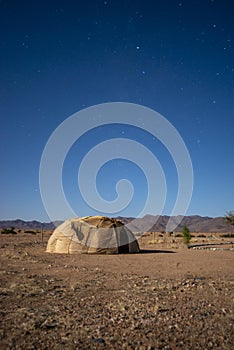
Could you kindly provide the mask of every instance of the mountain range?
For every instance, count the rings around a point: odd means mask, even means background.
[[[180,232],[184,226],[187,226],[191,232],[216,232],[223,233],[231,231],[231,227],[226,224],[223,217],[218,217],[214,218],[210,217],[204,217],[196,215],[191,216],[185,216],[175,230],[176,232]],[[146,215],[142,218],[124,217],[116,217],[123,221],[133,232],[142,231],[164,232],[166,229],[167,223],[170,217],[165,215],[161,216]],[[8,228],[13,227],[17,229],[30,230],[52,230],[62,222],[62,221],[51,222],[47,223],[33,220],[34,221],[25,221],[19,219],[15,220],[10,220],[0,221],[0,228]],[[178,216],[175,216],[170,218],[175,222],[182,217]],[[147,230],[143,229],[147,227]]]

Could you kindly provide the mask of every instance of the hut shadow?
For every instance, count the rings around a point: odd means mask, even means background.
[[[169,250],[151,249],[141,249],[139,254],[148,254],[163,253],[177,253],[177,252]]]

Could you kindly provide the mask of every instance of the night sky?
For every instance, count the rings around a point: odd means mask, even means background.
[[[1,0],[0,5],[0,86],[1,146],[1,219],[49,220],[41,200],[39,186],[39,166],[42,153],[49,136],[59,124],[75,112],[93,105],[108,102],[129,102],[143,105],[159,112],[175,126],[188,148],[194,168],[194,192],[187,215],[222,216],[228,211],[234,209],[234,48],[234,2],[230,0],[127,1],[51,1]],[[108,127],[92,131],[74,144],[64,164],[64,190],[72,206],[77,209],[77,216],[96,214],[81,200],[77,185],[77,169],[84,154],[97,143],[112,137],[127,137],[143,143],[156,154],[165,172],[168,189],[168,196],[163,214],[169,214],[175,200],[177,188],[176,170],[165,148],[144,132],[119,125],[114,128]],[[121,159],[110,163],[101,169],[97,182],[100,192],[107,200],[115,197],[114,184],[122,175],[129,178],[135,185],[136,191],[133,202],[123,215],[136,216],[145,196],[147,185],[141,171],[137,167]]]

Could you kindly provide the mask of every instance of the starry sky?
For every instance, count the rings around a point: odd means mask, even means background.
[[[190,153],[194,170],[194,188],[192,200],[187,215],[222,216],[228,211],[234,209],[234,136],[234,2],[230,0],[157,0],[153,1],[143,0],[70,1],[60,0],[53,1],[1,0],[0,5],[0,53],[1,181],[0,185],[1,201],[0,219],[49,220],[42,203],[39,187],[39,168],[42,152],[49,137],[56,127],[72,114],[84,108],[97,104],[109,102],[129,102],[143,105],[159,112],[170,121],[181,135]],[[176,169],[165,147],[144,132],[130,127],[118,125],[98,128],[81,137],[72,147],[64,164],[63,178],[64,190],[71,205],[78,209],[78,216],[96,214],[81,199],[77,185],[77,169],[82,158],[89,149],[97,143],[112,137],[125,137],[141,142],[157,155],[166,176],[168,193],[163,214],[169,214],[176,198],[177,188]],[[132,204],[121,215],[136,216],[145,198],[147,184],[141,171],[133,164],[121,159],[107,163],[101,170],[97,178],[97,186],[101,194],[109,201],[115,197],[114,185],[120,174],[131,180],[136,189]]]

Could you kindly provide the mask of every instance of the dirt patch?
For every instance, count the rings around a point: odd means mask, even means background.
[[[1,308],[0,329],[1,349],[154,349],[232,349],[234,341],[233,334],[233,251],[204,251],[173,248],[169,245],[152,244],[142,243],[142,254],[105,256],[97,255],[78,255],[70,256],[44,253],[49,235],[44,235],[45,243],[40,242],[40,236],[32,236],[25,234],[18,234],[13,236],[0,236],[0,296]]]

